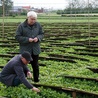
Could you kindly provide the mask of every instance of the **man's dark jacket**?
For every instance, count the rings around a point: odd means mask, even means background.
[[[40,23],[36,22],[31,26],[28,25],[27,20],[24,21],[24,22],[19,25],[16,31],[16,35],[15,38],[19,43],[20,49],[20,53],[24,52],[22,51],[27,51],[31,53],[32,55],[32,52],[35,56],[36,55],[40,54],[41,50],[40,45],[40,43],[44,36],[44,34],[41,26]],[[29,38],[34,38],[37,37],[38,38],[38,42],[29,42]]]
[[[27,80],[25,75],[25,71],[26,73],[30,70],[26,67],[28,66],[24,64],[21,59],[21,55],[16,55],[18,56],[13,57],[7,64],[3,69],[1,73],[0,74],[0,81],[6,85],[8,86],[12,86],[13,84],[13,80],[17,75],[20,80],[22,84],[23,83],[26,87],[30,89],[33,88],[33,84],[32,86]]]

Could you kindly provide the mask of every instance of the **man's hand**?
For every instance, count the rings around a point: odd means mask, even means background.
[[[31,72],[27,72],[27,76],[28,78],[32,78],[32,76]]]
[[[29,42],[33,42],[34,39],[33,38],[29,38]]]
[[[36,92],[40,92],[40,90],[38,88],[34,87],[31,89]]]
[[[36,37],[32,40],[35,42],[39,41],[38,40],[38,38]]]
[[[38,40],[38,38],[36,36],[33,40],[33,38],[29,38],[29,42],[37,42]]]

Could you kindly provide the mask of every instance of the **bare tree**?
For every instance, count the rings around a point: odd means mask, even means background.
[[[89,12],[93,13],[92,12],[98,12],[97,10],[98,10],[98,0],[89,0],[89,2],[88,2],[88,0],[68,0],[68,6],[66,7],[65,12],[67,12],[70,11],[71,13],[87,13],[89,9]],[[89,4],[88,4],[89,3]]]
[[[1,0],[1,5],[2,4],[3,4],[2,2],[4,2],[4,6],[5,9],[4,9],[6,16],[12,8],[13,7],[13,3],[12,0]]]

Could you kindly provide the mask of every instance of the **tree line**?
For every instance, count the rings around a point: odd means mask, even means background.
[[[67,7],[63,10],[59,10],[58,9],[57,14],[80,14],[93,13],[98,13],[98,0],[69,0],[68,3]]]

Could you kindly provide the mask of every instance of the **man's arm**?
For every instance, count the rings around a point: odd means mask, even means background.
[[[16,32],[15,39],[20,43],[29,43],[29,37],[25,36],[23,36],[23,28],[21,24],[20,24],[17,29]]]
[[[28,88],[34,90],[32,91],[40,92],[40,90],[39,89],[35,87],[27,81],[27,80],[23,71],[23,68],[22,67],[18,65],[19,66],[15,66],[14,68],[17,75],[22,83]]]

